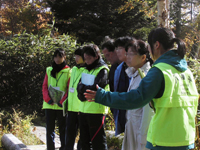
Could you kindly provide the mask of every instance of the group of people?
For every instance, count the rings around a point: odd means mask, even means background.
[[[125,132],[122,146],[122,150],[144,150],[148,149],[155,150],[185,150],[194,148],[195,132],[195,117],[197,110],[198,100],[199,96],[192,73],[187,67],[187,63],[184,57],[186,53],[185,45],[183,41],[175,37],[174,33],[169,29],[165,28],[156,28],[150,32],[148,39],[148,43],[128,36],[116,38],[116,40],[110,39],[105,40],[101,46],[102,52],[105,58],[111,65],[111,68],[104,62],[100,50],[97,45],[93,44],[83,45],[74,51],[76,65],[72,69],[65,63],[66,55],[64,50],[60,48],[56,49],[53,56],[53,62],[51,67],[47,67],[43,85],[43,109],[45,110],[46,124],[47,150],[54,150],[55,124],[57,118],[61,144],[60,150],[73,150],[78,130],[80,128],[80,134],[77,146],[77,150],[108,150],[105,131],[104,128],[106,115],[110,109],[113,114],[115,122],[115,135]],[[55,95],[59,95],[55,92],[63,93],[61,97],[56,101]],[[63,113],[64,107],[67,107],[67,114]],[[178,47],[174,48],[176,42]]]

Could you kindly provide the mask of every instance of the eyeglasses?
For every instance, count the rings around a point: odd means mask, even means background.
[[[130,53],[126,52],[126,56],[131,56],[138,55],[138,53]]]

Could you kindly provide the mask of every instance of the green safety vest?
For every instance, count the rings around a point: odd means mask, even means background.
[[[153,146],[170,146],[174,147],[179,146],[186,146],[194,143],[195,139],[195,118],[197,110],[198,103],[198,99],[199,95],[197,90],[193,76],[190,70],[188,69],[184,72],[180,72],[170,65],[165,63],[159,63],[152,67],[158,67],[162,72],[164,76],[165,84],[165,89],[162,97],[153,99],[154,105],[156,112],[151,121],[149,128],[147,137],[147,141],[151,142]]]
[[[75,66],[75,67],[72,68],[72,71],[70,81],[69,87],[68,98],[68,111],[79,112],[79,108],[81,101],[78,99],[77,94],[77,86],[80,80],[82,73],[84,69],[84,67],[79,68]],[[71,87],[72,88],[74,89],[74,92],[70,92]]]
[[[51,67],[47,67],[46,71],[48,78],[48,88],[50,84],[51,86],[55,87],[59,87],[61,91],[67,92],[67,84],[70,77],[71,72],[70,68],[66,68],[61,70],[61,71],[56,74],[56,79],[51,76],[51,72],[53,68]],[[51,105],[44,101],[43,102],[43,109],[48,109],[61,110],[63,109],[56,104],[52,105]]]
[[[108,112],[108,107],[95,102],[91,102],[85,101],[80,103],[79,111],[83,113],[99,114],[107,114]],[[89,71],[86,69],[84,69],[83,73],[91,74],[97,76],[101,69],[106,68],[108,71],[109,69],[105,66],[101,66],[101,67],[94,69],[93,69]],[[107,91],[111,90],[109,89],[109,85],[105,85],[107,86],[104,89]]]

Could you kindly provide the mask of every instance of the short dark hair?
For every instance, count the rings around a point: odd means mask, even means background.
[[[115,49],[114,40],[113,39],[109,39],[103,42],[101,47],[103,51],[104,48],[108,49],[109,52],[113,52]]]
[[[128,42],[135,39],[135,38],[128,36],[123,36],[125,37],[120,37],[116,39],[114,43],[115,47],[120,47],[118,46],[125,47]]]

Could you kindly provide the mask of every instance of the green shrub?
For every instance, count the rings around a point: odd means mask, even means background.
[[[192,72],[194,77],[195,81],[198,91],[199,94],[200,92],[200,59],[187,58],[188,64],[188,66]],[[193,150],[199,150],[200,144],[200,138],[199,140],[200,134],[199,136],[200,131],[199,133],[200,127],[200,114],[198,113],[196,117],[196,134],[195,145],[195,149]],[[200,109],[200,104],[198,107],[198,112]]]
[[[15,104],[22,105],[28,110],[36,110],[40,111],[41,110],[43,98],[42,97],[42,85],[46,70],[45,71],[46,67],[51,65],[52,61],[52,55],[55,49],[59,47],[64,48],[66,52],[67,56],[67,65],[72,66],[75,64],[73,56],[73,51],[77,48],[78,44],[77,45],[76,40],[72,39],[69,35],[62,35],[53,38],[47,35],[42,37],[40,36],[29,34],[23,33],[25,34],[17,35],[10,40],[6,40],[0,39],[0,68],[1,72],[0,77],[0,87],[1,107],[9,106]]]
[[[110,110],[109,108],[109,111],[107,115],[106,114],[105,128],[107,130],[109,130],[114,131],[115,129],[115,124],[113,115]]]
[[[198,59],[188,58],[188,61],[189,67],[193,74],[195,81],[198,91],[199,94],[200,92],[200,59]]]
[[[106,131],[106,133],[107,137],[106,135],[107,143],[109,150],[121,150],[122,146],[123,140],[124,135],[122,134],[121,134],[117,136],[116,137],[114,133],[116,133],[111,131]]]

